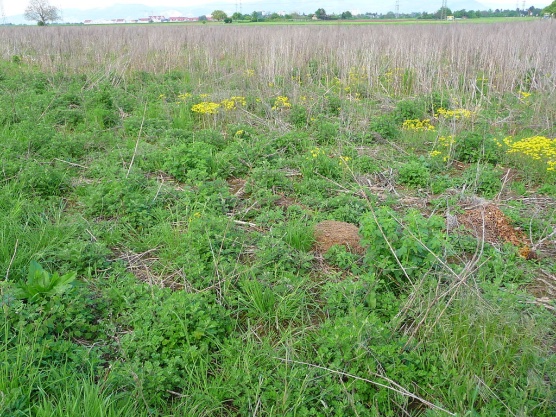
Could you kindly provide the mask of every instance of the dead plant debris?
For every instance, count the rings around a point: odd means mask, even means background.
[[[512,226],[506,216],[496,205],[490,203],[466,210],[463,214],[457,215],[457,222],[471,232],[474,236],[491,244],[504,243],[509,243],[519,248],[519,252],[521,256],[527,259],[531,259],[536,258],[536,254],[532,251],[529,243],[524,233],[520,230]]]

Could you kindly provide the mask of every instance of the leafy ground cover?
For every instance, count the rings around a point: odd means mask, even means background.
[[[7,416],[90,416],[289,415],[294,416],[501,415],[550,416],[556,407],[555,305],[556,283],[556,156],[554,55],[537,54],[536,67],[520,67],[521,56],[497,69],[468,67],[467,74],[455,74],[423,71],[425,64],[408,61],[405,66],[382,65],[378,72],[343,58],[336,67],[331,57],[311,57],[288,69],[287,77],[248,60],[251,54],[229,57],[202,44],[194,59],[170,69],[158,68],[156,48],[150,51],[154,70],[110,67],[112,56],[79,71],[49,66],[65,59],[54,50],[25,51],[5,57],[0,66],[0,272],[1,280],[0,411]],[[337,245],[321,252],[313,229],[326,220],[356,225],[363,250]],[[436,73],[432,90],[419,82]],[[51,62],[37,61],[38,55],[52,53]],[[518,26],[527,34],[544,26]],[[511,80],[498,77],[503,69]]]

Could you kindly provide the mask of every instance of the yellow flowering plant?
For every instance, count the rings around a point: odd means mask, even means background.
[[[248,137],[249,135],[249,133],[242,129],[238,130],[237,130],[234,135],[234,138],[240,139],[241,138]]]
[[[468,119],[472,117],[475,113],[469,110],[461,108],[459,109],[450,110],[442,108],[437,108],[435,116],[442,119],[451,119],[455,120],[464,119]]]
[[[522,102],[526,102],[527,104],[528,100],[527,100],[532,94],[532,93],[525,91],[519,91],[518,94],[519,98]]]
[[[183,93],[179,94],[177,98],[178,98],[178,104],[186,103],[192,96],[190,93]]]
[[[422,119],[424,120],[416,119],[409,119],[404,121],[402,125],[402,129],[409,131],[435,131],[435,126],[431,124],[430,119]]]
[[[305,160],[301,167],[301,170],[304,176],[309,177],[313,176],[316,173],[323,176],[336,179],[340,178],[343,173],[344,169],[339,168],[338,164],[343,165],[343,168],[347,168],[347,162],[351,159],[348,157],[340,157],[339,161],[334,157],[321,148],[316,147],[309,150],[309,153],[305,156]]]
[[[242,96],[234,96],[230,98],[222,100],[220,104],[222,108],[226,111],[230,111],[238,109],[239,107],[243,107],[246,106],[247,102],[246,103],[246,98]]]
[[[289,109],[293,106],[292,105],[287,96],[278,96],[275,100],[272,110],[284,110]]]
[[[439,136],[435,149],[429,152],[429,156],[435,160],[440,160],[443,162],[451,163],[453,159],[454,147],[456,143],[455,137],[451,135],[446,136]]]
[[[194,105],[191,107],[191,111],[198,114],[205,115],[210,115],[217,114],[218,110],[219,109],[221,105],[218,103],[212,102],[208,102],[204,101]]]
[[[496,140],[497,145],[505,149],[505,153],[514,159],[518,159],[522,162],[528,162],[545,172],[556,172],[556,138],[550,138],[543,136],[533,136],[520,139],[515,139],[511,137],[506,137],[501,142]]]

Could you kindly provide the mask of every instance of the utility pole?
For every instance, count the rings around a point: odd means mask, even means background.
[[[395,7],[395,15],[396,19],[399,18],[399,0],[396,0]]]
[[[447,10],[447,0],[443,0],[442,4],[441,11],[440,19],[442,20],[446,20]]]

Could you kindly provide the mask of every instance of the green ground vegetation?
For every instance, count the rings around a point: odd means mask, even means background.
[[[0,415],[5,416],[447,416],[552,416],[556,407],[555,307],[556,144],[554,78],[524,69],[514,87],[500,91],[481,73],[471,72],[461,77],[462,95],[449,88],[425,92],[417,90],[419,74],[409,68],[387,66],[371,85],[363,68],[338,70],[313,58],[286,77],[271,78],[256,66],[216,77],[210,67],[112,71],[50,71],[22,53],[0,61]],[[520,228],[536,259],[519,256],[521,247],[500,241],[490,243],[459,227],[447,227],[450,217],[487,201],[500,207],[515,228]],[[313,226],[326,219],[357,224],[365,252],[360,254],[336,245],[324,254],[314,251]]]

